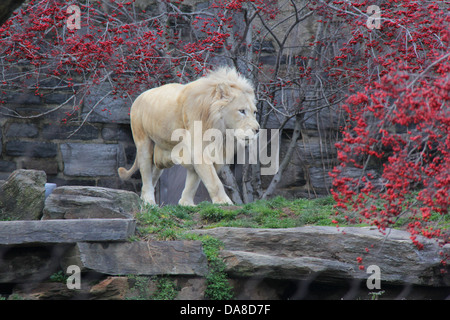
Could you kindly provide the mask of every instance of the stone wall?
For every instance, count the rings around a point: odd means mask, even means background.
[[[90,122],[81,127],[76,123],[64,123],[67,110],[59,110],[42,117],[31,119],[25,119],[1,116],[0,121],[0,179],[5,179],[14,169],[33,169],[45,171],[50,182],[60,185],[87,185],[122,188],[135,191],[139,191],[139,183],[136,179],[129,182],[121,182],[117,175],[117,167],[126,165],[134,160],[135,151],[129,124],[128,107],[123,113],[120,105],[114,105],[108,111],[100,112],[92,117]],[[62,103],[66,100],[66,96],[54,94],[50,104],[48,100],[36,99],[23,92],[23,97],[8,105],[9,109],[17,110],[26,108],[29,115],[38,114]]]
[[[117,188],[139,192],[141,184],[139,172],[129,181],[120,181],[116,170],[120,166],[131,167],[135,157],[135,149],[129,123],[129,112],[132,101],[103,96],[111,89],[107,83],[92,89],[91,93],[85,97],[83,105],[79,107],[70,103],[60,108],[72,95],[71,89],[62,89],[50,90],[41,96],[22,89],[0,93],[6,95],[7,104],[1,107],[0,118],[0,180],[5,179],[15,169],[34,169],[46,171],[48,181],[59,185],[85,185]],[[336,152],[334,144],[338,137],[339,115],[337,111],[326,108],[318,113],[305,114],[298,146],[275,194],[290,197],[312,197],[328,194],[331,184],[331,180],[328,174],[336,163]],[[184,168],[175,168],[175,175],[165,171],[157,188],[157,202],[162,203],[176,203],[184,185],[183,177],[185,173]],[[281,61],[283,65],[289,64],[289,58],[303,49],[302,43],[316,32],[313,24],[306,22],[296,27],[290,40],[289,50],[285,50],[287,57]],[[260,46],[261,53],[260,62],[268,68],[272,68],[276,59],[276,48],[269,36]],[[287,89],[278,91],[276,99],[280,104],[292,108],[298,98],[299,92]],[[284,155],[293,127],[293,121],[289,121],[283,131],[280,158]],[[196,10],[205,6],[205,1],[197,0],[184,1],[185,6],[190,6]],[[283,119],[271,117],[266,124],[266,128],[278,128]],[[209,200],[206,190],[201,185],[196,201]],[[58,87],[50,77],[42,80],[41,86]],[[140,6],[146,7],[151,0],[143,0],[138,2]],[[262,177],[263,186],[267,186],[271,177]],[[289,7],[283,7],[282,14],[289,15]],[[80,126],[89,112],[89,119],[81,128]],[[90,106],[102,101],[92,110]],[[42,112],[46,115],[37,118]]]

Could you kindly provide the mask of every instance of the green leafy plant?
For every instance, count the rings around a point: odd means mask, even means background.
[[[380,291],[376,292],[369,292],[369,294],[367,295],[371,296],[371,300],[379,300],[379,298],[386,292],[384,291]]]
[[[132,300],[147,300],[150,298],[151,294],[149,284],[149,277],[133,275],[129,275],[128,277],[131,281],[133,284],[131,288],[135,293],[136,294],[132,296],[127,298],[127,299]]]
[[[158,277],[152,277],[133,275],[128,275],[129,278],[133,284],[131,289],[134,291],[135,295],[127,299],[132,300],[173,300],[177,296],[178,292],[174,281],[168,277],[164,276]]]
[[[152,299],[155,300],[173,300],[177,296],[178,292],[174,281],[168,277],[162,276],[163,277],[158,277],[156,280],[157,284],[157,288],[156,292],[152,295]]]
[[[49,278],[51,282],[53,282],[66,283],[69,276],[66,274],[61,270],[51,275],[50,276]]]
[[[212,300],[229,300],[233,299],[233,289],[229,282],[225,271],[226,265],[222,258],[219,256],[220,250],[223,246],[223,243],[219,240],[208,235],[202,236],[189,234],[184,237],[190,240],[199,240],[202,242],[203,250],[207,258],[208,264],[208,273],[206,276],[206,282],[207,286],[205,292],[205,298]]]

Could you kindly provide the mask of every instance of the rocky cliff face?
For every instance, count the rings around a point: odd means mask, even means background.
[[[389,285],[393,285],[450,286],[450,276],[439,271],[443,268],[439,252],[450,253],[450,244],[441,248],[432,240],[424,240],[425,246],[423,250],[417,250],[411,242],[409,233],[397,230],[388,230],[386,235],[381,234],[377,229],[348,227],[339,230],[334,227],[308,226],[299,228],[277,229],[219,228],[208,230],[195,230],[197,234],[208,235],[221,240],[224,244],[222,255],[227,265],[227,271],[230,275],[238,277],[254,277],[278,279],[313,280],[325,283],[341,283],[352,279],[363,281],[368,279],[367,268],[372,265],[379,267],[382,283]],[[357,257],[362,258],[359,264]]]

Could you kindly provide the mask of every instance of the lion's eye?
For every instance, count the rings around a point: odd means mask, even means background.
[[[240,113],[244,115],[246,114],[246,111],[243,109],[242,109],[238,111],[240,112]]]

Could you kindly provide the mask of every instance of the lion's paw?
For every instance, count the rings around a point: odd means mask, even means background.
[[[180,199],[178,203],[179,205],[184,206],[196,206],[194,202],[192,200]]]
[[[141,199],[145,205],[149,205],[152,206],[156,205],[156,201],[155,201],[154,197],[142,195],[141,198]]]
[[[213,199],[212,203],[213,202],[215,204],[221,204],[232,205],[234,204],[229,197],[226,197],[222,198],[217,198]]]

